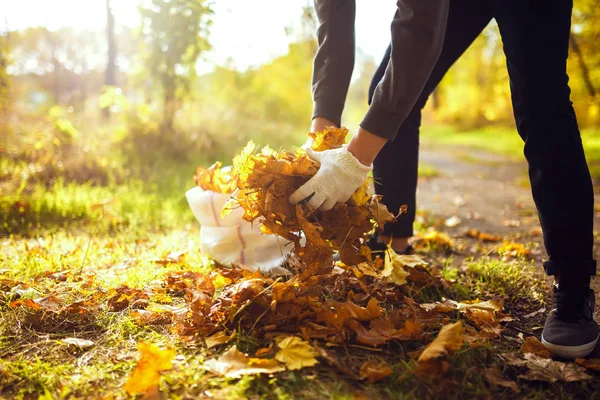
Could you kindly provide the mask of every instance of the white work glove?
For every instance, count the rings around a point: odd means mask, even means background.
[[[293,193],[289,199],[292,204],[296,204],[313,195],[308,202],[309,207],[314,210],[329,210],[333,208],[337,202],[345,203],[351,196],[365,181],[372,167],[363,165],[354,155],[347,150],[346,145],[336,149],[317,152],[309,148],[306,150],[309,157],[321,163],[320,167],[317,173],[307,182]]]

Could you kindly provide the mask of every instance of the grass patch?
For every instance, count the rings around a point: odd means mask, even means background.
[[[482,297],[499,296],[504,298],[512,304],[529,303],[534,302],[540,304],[548,292],[543,276],[530,261],[522,259],[507,261],[489,257],[467,260],[463,271],[464,275],[461,279],[464,285],[468,286],[472,292]]]
[[[517,160],[523,160],[523,141],[517,133],[515,128],[499,127],[493,127],[463,131],[459,131],[455,128],[447,126],[428,126],[422,130],[421,138],[424,144],[433,146],[438,145],[445,145],[468,147],[478,149],[505,156]],[[591,174],[596,179],[600,179],[600,131],[596,128],[588,128],[581,131],[582,139]]]

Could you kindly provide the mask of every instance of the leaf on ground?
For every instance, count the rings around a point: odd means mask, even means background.
[[[167,253],[161,258],[157,259],[153,259],[152,262],[162,265],[182,263],[185,259],[186,251],[172,251],[168,253]]]
[[[577,364],[578,364],[588,369],[595,371],[600,371],[600,359],[598,358],[590,359],[586,359],[580,358],[575,360]]]
[[[500,246],[499,246],[497,250],[499,255],[503,256],[504,259],[507,260],[514,257],[521,257],[529,255],[530,251],[522,244],[506,241]]]
[[[65,344],[69,345],[73,345],[83,349],[88,348],[94,346],[94,342],[90,340],[71,337],[63,339],[59,340]]]
[[[545,381],[553,383],[559,381],[571,382],[592,379],[590,375],[586,374],[584,368],[574,363],[569,363],[554,361],[550,359],[546,359],[531,353],[526,353],[523,360],[511,354],[504,354],[503,356],[509,365],[523,367],[527,367],[527,373],[518,376],[520,378],[535,381]]]
[[[295,370],[315,365],[319,362],[315,357],[320,353],[307,342],[296,336],[289,336],[278,340],[278,347],[281,349],[275,354],[275,359],[285,364],[288,370]]]
[[[360,321],[367,321],[382,317],[382,310],[375,298],[371,298],[366,307],[362,307],[350,301],[345,302],[329,301],[325,302],[317,313],[317,321],[324,322],[328,325],[336,328],[339,330],[350,320],[354,319]]]
[[[273,359],[269,359],[251,358],[239,351],[235,345],[229,349],[217,358],[209,360],[205,362],[205,368],[214,374],[231,378],[239,378],[245,375],[252,375],[264,373],[269,374],[284,371],[286,368],[277,361]]]
[[[551,357],[551,353],[537,338],[533,336],[528,336],[525,340],[519,351],[524,354],[526,353],[530,353],[534,354],[543,358],[550,359]]]
[[[464,329],[461,321],[443,326],[435,340],[430,343],[418,358],[418,364],[416,372],[418,376],[425,377],[423,376],[437,377],[442,376],[447,371],[449,364],[443,360],[444,357],[461,348],[463,344]]]
[[[171,369],[173,360],[176,354],[175,350],[170,348],[163,348],[151,343],[142,342],[138,344],[138,349],[141,353],[141,357],[126,383],[124,387],[127,392],[131,395],[139,393],[146,393],[154,386],[158,385],[160,381],[160,372]]]
[[[403,328],[396,329],[389,319],[378,319],[371,321],[370,329],[366,328],[356,320],[352,320],[348,325],[356,334],[356,339],[359,343],[375,347],[385,343],[391,340],[408,341],[413,341],[418,340],[423,337],[423,324],[409,320],[405,320]]]
[[[483,242],[497,242],[502,241],[502,237],[497,235],[493,235],[486,233],[480,231],[476,229],[469,229],[466,234],[466,236],[477,239]]]
[[[209,348],[228,343],[236,336],[236,331],[234,331],[229,335],[224,331],[220,331],[210,336],[205,338],[206,347]]]
[[[510,388],[515,393],[519,393],[520,390],[516,382],[505,378],[502,373],[498,367],[495,366],[490,368],[485,368],[484,375],[491,386],[495,388],[498,387]]]
[[[130,316],[137,324],[142,326],[147,325],[164,325],[172,323],[172,312],[168,311],[151,311],[140,309],[138,310],[131,310]]]
[[[393,369],[384,361],[377,362],[375,361],[367,361],[361,365],[360,370],[359,376],[361,380],[366,380],[370,383],[374,383],[389,376],[393,373]]]
[[[413,268],[420,265],[426,265],[428,264],[416,255],[399,255],[389,246],[385,253],[385,259],[384,268],[381,272],[381,276],[387,278],[387,280],[401,286],[406,283],[410,273],[406,268]]]
[[[116,289],[113,294],[108,300],[107,304],[110,311],[121,311],[127,308],[137,300],[141,299],[148,300],[149,298],[148,294],[141,290],[124,286]]]
[[[42,307],[34,301],[30,299],[26,299],[24,300],[17,300],[10,303],[10,307],[14,308],[19,307],[24,307],[31,308],[35,310],[40,310]]]
[[[416,239],[414,243],[414,247],[418,249],[423,249],[438,248],[444,250],[450,250],[453,248],[454,244],[450,237],[444,233],[433,230],[430,230],[425,233],[416,235]]]

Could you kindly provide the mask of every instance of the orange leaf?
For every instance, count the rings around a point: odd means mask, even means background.
[[[126,383],[124,387],[127,392],[131,395],[138,393],[145,393],[154,386],[158,385],[160,381],[160,371],[169,370],[172,368],[172,361],[176,354],[175,350],[169,348],[165,349],[150,343],[142,342],[138,344],[138,349],[141,353],[141,357]]]
[[[359,376],[361,380],[366,380],[370,383],[374,383],[392,374],[393,372],[392,368],[387,363],[383,361],[379,362],[371,361],[367,361],[361,365],[360,370]]]
[[[530,353],[534,354],[543,358],[547,358],[547,359],[551,358],[551,353],[535,336],[530,336],[525,339],[525,341],[519,351],[524,354],[526,353]]]
[[[461,321],[446,325],[442,328],[435,340],[428,345],[426,349],[422,352],[418,360],[417,375],[422,376],[427,376],[438,377],[444,374],[450,366],[441,359],[452,352],[461,348],[463,344],[464,329]]]

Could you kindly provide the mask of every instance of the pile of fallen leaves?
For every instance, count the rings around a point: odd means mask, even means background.
[[[195,179],[197,184],[206,190],[212,190],[221,193],[231,193],[233,184],[238,190],[224,211],[240,205],[244,210],[244,219],[250,222],[259,222],[262,233],[278,235],[294,244],[293,252],[301,261],[302,270],[301,279],[309,277],[319,271],[325,272],[332,267],[332,254],[338,250],[342,262],[349,266],[372,260],[369,248],[363,245],[364,239],[376,224],[381,226],[396,219],[379,200],[378,196],[368,196],[369,181],[365,182],[345,204],[339,203],[331,210],[311,212],[304,204],[292,205],[289,201],[289,196],[318,172],[319,162],[312,160],[302,149],[295,152],[277,151],[266,147],[259,151],[254,143],[250,142],[233,160],[233,168],[226,172],[216,164],[207,169],[198,169]],[[338,148],[344,144],[347,129],[331,127],[312,135],[313,141],[312,149],[316,151]]]
[[[501,322],[509,318],[501,313],[502,303],[494,301],[463,303],[447,300],[440,302],[419,304],[411,296],[427,287],[444,287],[448,285],[435,268],[430,267],[417,256],[398,255],[390,251],[385,267],[379,263],[337,267],[331,271],[302,280],[297,275],[287,280],[267,276],[240,266],[230,268],[222,266],[213,272],[174,271],[141,290],[125,286],[107,291],[99,291],[85,299],[69,303],[68,298],[52,296],[11,301],[10,307],[28,309],[27,323],[40,329],[58,323],[71,324],[66,330],[93,323],[95,312],[102,310],[128,313],[134,322],[142,326],[169,325],[186,341],[201,341],[207,349],[217,348],[235,340],[239,331],[264,345],[251,355],[243,354],[234,346],[205,364],[208,370],[220,375],[236,377],[246,374],[292,370],[314,365],[320,357],[354,378],[373,382],[392,373],[390,367],[383,363],[341,367],[331,348],[352,346],[375,350],[389,343],[404,343],[418,355],[423,344],[431,340],[433,332],[443,329],[438,338],[420,355],[417,373],[435,376],[443,374],[448,368],[447,355],[467,343],[475,346],[483,340],[501,335]],[[2,280],[2,291],[16,296],[29,288],[28,283]],[[95,274],[80,276],[64,273],[51,278],[80,281],[84,287],[94,287]],[[140,351],[147,357],[159,359],[163,370],[170,365],[155,347],[140,344]],[[460,315],[464,322],[450,324]],[[87,345],[76,341],[75,345]]]
[[[436,331],[442,329],[440,335],[419,357],[419,374],[442,375],[448,367],[446,356],[467,342],[474,345],[482,340],[498,337],[501,333],[500,323],[510,318],[501,314],[502,302],[458,303],[450,300],[428,304],[419,304],[411,297],[417,292],[429,287],[447,288],[448,284],[437,271],[417,256],[399,255],[390,250],[383,259],[373,259],[363,240],[373,228],[395,220],[377,196],[368,196],[369,181],[365,182],[345,204],[337,204],[332,210],[311,212],[303,204],[291,205],[288,197],[317,172],[320,165],[300,149],[294,153],[263,148],[260,152],[252,141],[233,159],[233,168],[225,170],[217,163],[207,169],[198,169],[195,180],[202,189],[234,194],[223,213],[234,207],[243,207],[245,220],[259,223],[263,233],[279,235],[293,243],[295,256],[289,266],[298,273],[287,280],[267,276],[240,267],[222,268],[210,275],[186,272],[170,274],[168,286],[182,291],[188,305],[187,309],[172,315],[179,333],[188,338],[202,338],[208,348],[231,342],[239,329],[269,345],[258,350],[252,358],[233,347],[206,365],[214,373],[229,376],[294,369],[315,364],[317,354],[331,362],[325,347],[354,345],[376,348],[390,342],[411,342],[416,349]],[[314,151],[338,148],[344,144],[347,129],[329,128],[312,135]],[[374,382],[392,372],[388,365],[361,365],[360,371],[344,371]],[[342,262],[334,267],[331,256],[337,251]],[[449,324],[460,314],[466,323]],[[384,304],[394,305],[386,310]]]

